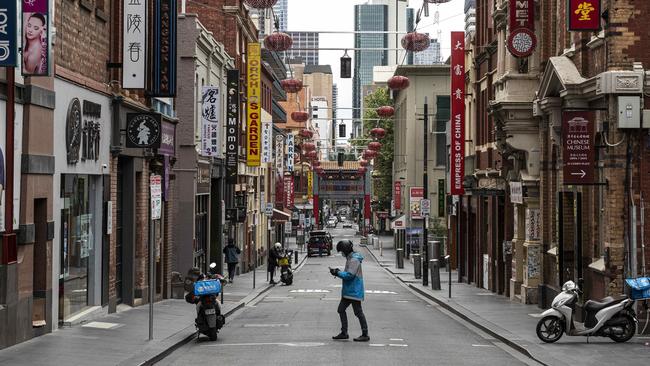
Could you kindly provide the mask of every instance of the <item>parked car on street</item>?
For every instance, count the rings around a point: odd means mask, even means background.
[[[330,228],[336,228],[337,224],[337,221],[334,219],[329,219],[327,223],[327,227]]]
[[[348,222],[350,221],[343,223],[342,227],[345,228],[352,228],[353,226],[352,222]]]
[[[326,253],[328,256],[332,253],[333,240],[331,236],[327,231],[321,230],[318,230],[309,232],[309,238],[307,246],[308,256],[310,256],[315,253],[321,255]]]

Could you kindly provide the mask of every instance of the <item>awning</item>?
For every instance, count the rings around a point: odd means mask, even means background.
[[[406,219],[405,215],[404,215],[400,217],[391,222],[391,229],[396,230],[402,230],[406,228]]]
[[[313,210],[313,204],[306,203],[308,204],[294,204],[295,208],[299,210]]]
[[[272,221],[277,222],[286,222],[290,220],[291,220],[291,214],[286,212],[287,211],[282,211],[277,209],[273,209]]]

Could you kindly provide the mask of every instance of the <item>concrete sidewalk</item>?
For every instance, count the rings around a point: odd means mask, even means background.
[[[183,300],[165,300],[154,304],[154,339],[148,342],[149,306],[145,305],[116,313],[76,326],[62,328],[54,332],[5,349],[0,351],[0,365],[18,366],[23,365],[81,365],[146,365],[155,363],[180,346],[196,338],[196,332],[194,324],[195,308]],[[256,298],[272,287],[267,282],[266,263],[255,271],[255,289],[253,289],[253,271],[236,277],[233,284],[227,284],[224,290],[224,303],[221,310],[227,316]],[[301,255],[301,262],[306,257]]]
[[[430,286],[424,287],[421,279],[415,279],[413,265],[409,260],[404,260],[404,269],[397,269],[393,238],[382,236],[383,249],[381,255],[379,249],[369,244],[366,248],[378,263],[399,280],[421,295],[431,300],[485,332],[544,365],[592,365],[624,363],[626,365],[647,365],[650,355],[650,337],[639,336],[623,344],[616,343],[607,338],[569,337],[565,335],[555,344],[545,344],[537,338],[535,331],[538,318],[533,317],[543,311],[535,305],[527,305],[511,301],[505,297],[475,286],[457,282],[456,272],[452,273],[452,298],[448,297],[449,276],[445,268],[441,270],[441,291],[433,291]],[[639,314],[641,318],[646,314]]]

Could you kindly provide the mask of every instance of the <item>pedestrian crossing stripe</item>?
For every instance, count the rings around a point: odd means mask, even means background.
[[[316,289],[295,289],[297,290],[292,290],[289,292],[294,293],[328,293],[332,292],[330,290]]]
[[[366,290],[365,293],[370,294],[397,294],[397,292],[390,291],[374,290]]]

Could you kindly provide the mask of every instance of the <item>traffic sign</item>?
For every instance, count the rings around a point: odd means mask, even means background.
[[[267,216],[271,216],[273,215],[274,205],[273,203],[267,203],[266,202],[265,213]]]
[[[430,206],[431,204],[429,199],[422,199],[421,202],[421,209],[422,215],[426,216],[430,215],[430,211],[431,207]]]

